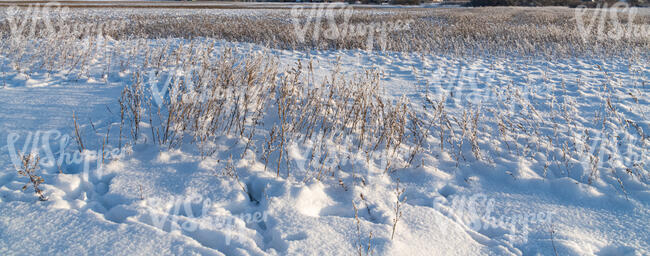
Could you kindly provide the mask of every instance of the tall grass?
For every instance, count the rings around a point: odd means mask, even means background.
[[[304,43],[297,40],[287,11],[268,12],[266,17],[219,15],[206,11],[152,12],[126,12],[127,27],[108,27],[100,30],[102,37],[73,33],[17,35],[25,41],[3,40],[0,44],[1,62],[15,72],[62,72],[71,80],[99,72],[106,81],[110,74],[125,72],[132,77],[119,99],[120,111],[119,148],[128,143],[154,143],[171,147],[194,144],[205,157],[218,153],[218,142],[222,137],[238,138],[241,145],[240,158],[252,154],[278,176],[289,176],[298,171],[289,156],[290,149],[297,144],[310,146],[305,165],[312,178],[320,180],[348,167],[336,163],[346,158],[341,152],[363,154],[367,160],[381,162],[384,173],[423,162],[417,155],[445,153],[451,156],[456,167],[476,161],[492,165],[500,158],[522,158],[532,160],[540,154],[546,156],[541,166],[533,166],[544,176],[568,176],[591,183],[605,175],[613,178],[623,192],[626,176],[647,183],[647,159],[628,160],[624,165],[604,164],[609,159],[592,146],[597,138],[611,139],[601,148],[612,153],[618,147],[613,140],[621,130],[628,131],[636,137],[634,148],[647,151],[648,136],[644,133],[643,100],[647,96],[644,73],[638,76],[642,82],[627,92],[631,98],[619,99],[622,91],[607,84],[613,80],[604,70],[605,85],[583,84],[584,88],[601,88],[602,101],[590,118],[575,108],[575,97],[559,85],[549,94],[531,96],[544,97],[544,101],[535,101],[511,85],[495,89],[495,104],[448,106],[446,95],[427,95],[421,107],[406,99],[384,98],[380,73],[369,69],[348,78],[334,68],[325,79],[316,80],[312,63],[297,62],[292,68],[281,67],[270,53],[243,54],[227,50],[217,50],[214,39],[253,42],[286,49],[357,49],[366,47],[366,38],[361,36],[342,37],[336,40],[314,39],[309,29]],[[561,8],[530,9],[526,8],[454,9],[388,11],[378,14],[368,11],[355,11],[348,21],[352,24],[414,19],[410,30],[389,32],[383,44],[374,46],[396,51],[415,51],[463,55],[539,55],[556,58],[576,57],[584,54],[604,58],[611,55],[627,55],[642,60],[647,59],[648,37],[628,40],[597,40],[596,36],[583,40],[577,30],[573,10]],[[112,10],[73,13],[72,20],[93,27],[99,16],[114,20]],[[162,95],[153,95],[151,81],[168,81],[168,91]],[[5,39],[14,39],[6,19],[0,22],[0,36]],[[638,15],[634,23],[649,24],[648,15]],[[627,103],[639,107],[631,112],[620,111]],[[188,38],[194,40],[144,40],[168,37]],[[108,60],[99,70],[92,62],[97,59]],[[514,111],[512,106],[516,106],[527,111]],[[162,83],[153,83],[159,91]]]
[[[263,53],[244,55],[234,54],[230,48],[216,54],[213,45],[193,45],[193,52],[187,52],[188,56],[201,56],[176,63],[180,67],[192,67],[166,80],[171,82],[163,100],[159,105],[153,100],[148,85],[139,78],[149,74],[166,74],[161,70],[136,71],[133,83],[125,87],[120,102],[125,114],[123,123],[130,127],[132,143],[138,143],[141,134],[146,132],[139,127],[146,121],[151,127],[147,136],[158,144],[177,147],[189,142],[197,145],[203,156],[213,156],[218,150],[218,139],[225,137],[236,137],[242,141],[242,158],[255,148],[266,169],[274,169],[276,175],[291,176],[291,160],[288,156],[288,147],[295,144],[315,145],[306,164],[310,170],[318,170],[314,175],[317,180],[333,168],[324,166],[327,160],[343,152],[362,152],[371,160],[375,151],[386,151],[393,160],[386,165],[385,172],[406,163],[408,155],[404,153],[404,146],[412,145],[409,153],[412,158],[422,149],[421,145],[424,130],[418,117],[405,99],[393,103],[383,96],[378,72],[368,71],[348,80],[335,71],[327,79],[316,84],[311,63],[305,65],[299,61],[292,69],[281,72],[273,57]]]
[[[101,34],[114,39],[146,38],[150,39],[207,37],[235,42],[247,42],[265,45],[273,48],[302,50],[321,49],[367,49],[369,41],[371,48],[377,50],[447,54],[463,56],[490,55],[526,55],[562,57],[589,55],[647,55],[650,39],[646,36],[633,37],[622,40],[599,39],[595,36],[600,28],[596,25],[589,32],[592,36],[584,38],[577,25],[575,9],[563,8],[496,8],[447,9],[365,10],[325,9],[318,12],[282,10],[231,11],[191,10],[137,10],[131,9],[109,10],[103,9],[93,10],[75,9],[64,19],[52,19],[56,31],[60,31],[50,43],[54,43],[66,37],[79,38],[89,34]],[[618,22],[650,26],[650,13],[642,9],[630,22],[626,14],[618,15]],[[591,21],[593,16],[598,23],[602,13],[598,10],[587,10],[582,17],[584,21]],[[8,19],[0,20],[0,33],[8,34],[11,29]],[[328,39],[323,34],[325,30],[337,29],[341,36]],[[38,23],[34,28],[34,34],[42,35],[47,26]],[[608,29],[617,26],[608,16],[604,21],[604,28]],[[392,29],[386,24],[403,24],[407,29]],[[26,11],[17,15],[15,20],[23,20],[30,13]],[[304,29],[304,41],[296,32],[295,28]],[[365,29],[369,25],[374,25],[372,34]],[[24,30],[24,34],[32,33],[31,28]],[[322,16],[321,20],[315,19],[318,15]]]

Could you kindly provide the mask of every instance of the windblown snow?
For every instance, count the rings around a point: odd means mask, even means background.
[[[98,55],[80,69],[52,71],[20,67],[10,55],[0,57],[0,255],[327,255],[372,254],[385,255],[650,255],[650,191],[648,170],[649,92],[650,63],[641,60],[580,58],[548,60],[512,57],[456,57],[426,54],[362,51],[296,51],[276,50],[250,44],[197,39],[204,46],[214,44],[213,59],[229,51],[236,59],[248,55],[272,56],[282,75],[270,83],[281,83],[288,75],[284,72],[301,65],[305,73],[312,73],[313,82],[302,83],[303,93],[333,79],[332,70],[338,70],[339,79],[362,79],[370,68],[377,71],[382,104],[405,102],[425,121],[419,128],[429,130],[411,164],[395,161],[388,164],[358,148],[354,141],[334,140],[319,145],[317,139],[287,139],[283,158],[264,163],[265,141],[274,130],[269,125],[283,116],[270,114],[259,119],[259,143],[249,147],[246,136],[225,135],[212,138],[205,151],[191,135],[177,140],[173,145],[160,143],[160,134],[148,113],[140,119],[140,137],[134,142],[127,124],[120,130],[120,102],[125,87],[140,79],[157,91],[166,85],[164,74],[150,84],[149,70],[126,49],[139,45],[157,54],[156,47],[171,45],[170,51],[202,48],[180,39],[104,41],[108,54]],[[44,179],[40,187],[48,201],[39,201],[28,177],[19,174],[22,153],[39,152],[40,164],[36,174]],[[333,159],[332,169],[319,168],[319,159]],[[78,150],[74,119],[85,147]],[[151,92],[165,100],[174,92]],[[402,145],[397,152],[410,152],[412,145]],[[323,152],[340,153],[339,158],[327,158]],[[332,147],[328,150],[312,155],[319,146]],[[277,112],[277,105],[268,105],[269,113]],[[166,73],[185,72],[166,67]],[[482,117],[476,124],[472,120],[476,114]]]

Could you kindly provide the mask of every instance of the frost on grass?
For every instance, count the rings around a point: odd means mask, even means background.
[[[49,196],[44,206],[96,216],[86,219],[103,227],[118,224],[168,235],[184,248],[206,254],[413,254],[446,251],[456,254],[550,254],[647,253],[643,222],[648,216],[648,136],[647,41],[582,41],[564,9],[498,9],[493,17],[482,10],[404,10],[384,12],[380,20],[414,19],[413,30],[390,33],[384,46],[397,52],[360,51],[368,38],[351,37],[333,41],[292,41],[293,24],[286,22],[287,12],[259,11],[270,17],[218,14],[208,11],[131,11],[87,10],[72,14],[77,21],[93,24],[97,17],[127,18],[129,29],[107,27],[100,36],[58,33],[20,42],[0,41],[3,108],[14,109],[37,100],[77,96],[75,102],[67,102],[60,112],[45,108],[22,109],[43,119],[42,127],[61,129],[73,139],[61,151],[92,159],[97,168],[75,163],[42,166],[38,176],[35,172],[39,156],[29,156],[24,172],[40,197]],[[17,205],[30,201],[19,192],[24,177],[0,176],[0,200]],[[373,11],[358,11],[350,21],[359,25],[372,19]],[[22,122],[0,122],[0,128],[36,129]],[[324,52],[285,51],[277,49],[331,49]],[[6,33],[8,24],[2,22],[1,37],[25,36]],[[35,140],[35,149],[42,149],[48,137]],[[258,43],[270,46],[223,42],[217,39]],[[2,113],[14,121],[24,116]],[[638,16],[637,24],[647,22],[647,16]],[[184,251],[171,245],[175,254]],[[42,99],[28,98],[36,92]]]

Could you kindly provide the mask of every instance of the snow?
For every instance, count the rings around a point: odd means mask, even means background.
[[[627,192],[622,192],[614,176],[604,173],[600,179],[588,184],[589,170],[575,161],[570,169],[559,166],[544,167],[544,163],[559,149],[542,141],[537,144],[551,149],[534,155],[512,150],[492,137],[479,137],[481,145],[490,145],[483,154],[493,162],[476,161],[468,149],[465,162],[440,149],[434,140],[413,166],[386,173],[380,167],[356,155],[363,181],[348,173],[340,173],[343,185],[336,179],[310,180],[307,173],[287,177],[266,169],[254,151],[242,159],[232,158],[240,181],[219,173],[229,156],[242,149],[245,143],[236,138],[222,138],[217,156],[203,158],[197,149],[186,145],[174,150],[147,142],[117,150],[100,169],[95,169],[98,159],[90,149],[101,149],[101,139],[87,139],[87,151],[78,154],[73,140],[61,149],[58,143],[63,134],[73,135],[72,112],[76,115],[86,136],[93,138],[92,122],[101,138],[109,124],[119,122],[118,98],[124,85],[131,82],[131,73],[116,71],[105,78],[91,68],[88,77],[42,72],[18,73],[9,67],[7,57],[1,56],[0,61],[5,86],[0,88],[0,228],[0,254],[115,255],[346,255],[356,252],[358,240],[365,249],[369,241],[376,255],[555,255],[620,255],[650,255],[650,190],[647,164],[641,170],[646,182],[629,175],[620,176]],[[271,51],[284,67],[291,67],[300,59],[313,59],[317,79],[324,79],[335,66],[339,57],[342,72],[348,76],[372,66],[383,72],[382,89],[386,97],[396,100],[407,96],[417,109],[424,104],[427,90],[435,97],[454,94],[459,98],[482,101],[487,105],[498,105],[494,92],[513,86],[535,106],[541,119],[548,121],[553,110],[544,106],[568,102],[576,129],[568,131],[563,125],[558,132],[578,137],[583,130],[597,131],[590,123],[607,95],[602,86],[608,81],[612,87],[614,100],[621,115],[634,119],[644,132],[650,130],[647,80],[650,75],[648,62],[619,59],[605,60],[582,58],[556,60],[492,58],[462,59],[446,56],[356,51],[326,51],[300,52],[273,50],[253,45],[218,41],[218,48],[233,47],[239,52]],[[68,160],[61,166],[44,162],[39,171],[45,181],[41,186],[49,200],[40,202],[29,190],[20,189],[29,180],[18,175],[11,155],[16,149],[29,152],[28,134],[43,141],[34,144],[44,152],[50,147],[57,156],[62,151],[90,162]],[[406,196],[393,240],[391,236],[395,203],[395,182],[398,178]],[[291,145],[288,154],[296,163],[306,159],[300,145]],[[467,102],[446,98],[448,111],[461,111]],[[642,143],[629,145],[631,151],[646,152],[648,145]],[[111,150],[117,149],[117,137],[110,137]],[[359,234],[357,230],[353,201],[358,209]],[[623,136],[635,133],[633,128],[623,129]],[[557,95],[556,102],[548,102],[549,95]],[[643,154],[640,161],[648,163],[648,156]],[[460,77],[457,83],[451,82],[455,74]],[[12,145],[12,134],[19,136]],[[163,43],[149,40],[152,45]]]

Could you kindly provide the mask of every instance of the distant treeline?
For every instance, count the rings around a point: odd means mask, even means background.
[[[439,1],[435,0],[223,0],[226,1],[251,2],[323,2],[327,3],[336,2],[343,2],[351,4],[384,4],[407,5],[419,5],[424,3],[439,2],[442,4],[456,4],[468,6],[545,6],[561,6],[576,7],[580,6],[593,7],[601,7],[605,5],[611,6],[620,0],[443,0]],[[646,7],[650,6],[650,0],[627,0],[626,2],[631,6],[637,6]]]
[[[471,0],[470,5],[473,6],[560,6],[577,7],[582,5],[587,7],[610,6],[614,5],[618,0],[598,0],[592,1],[586,0]],[[649,0],[630,0],[625,1],[632,6],[647,6]]]

